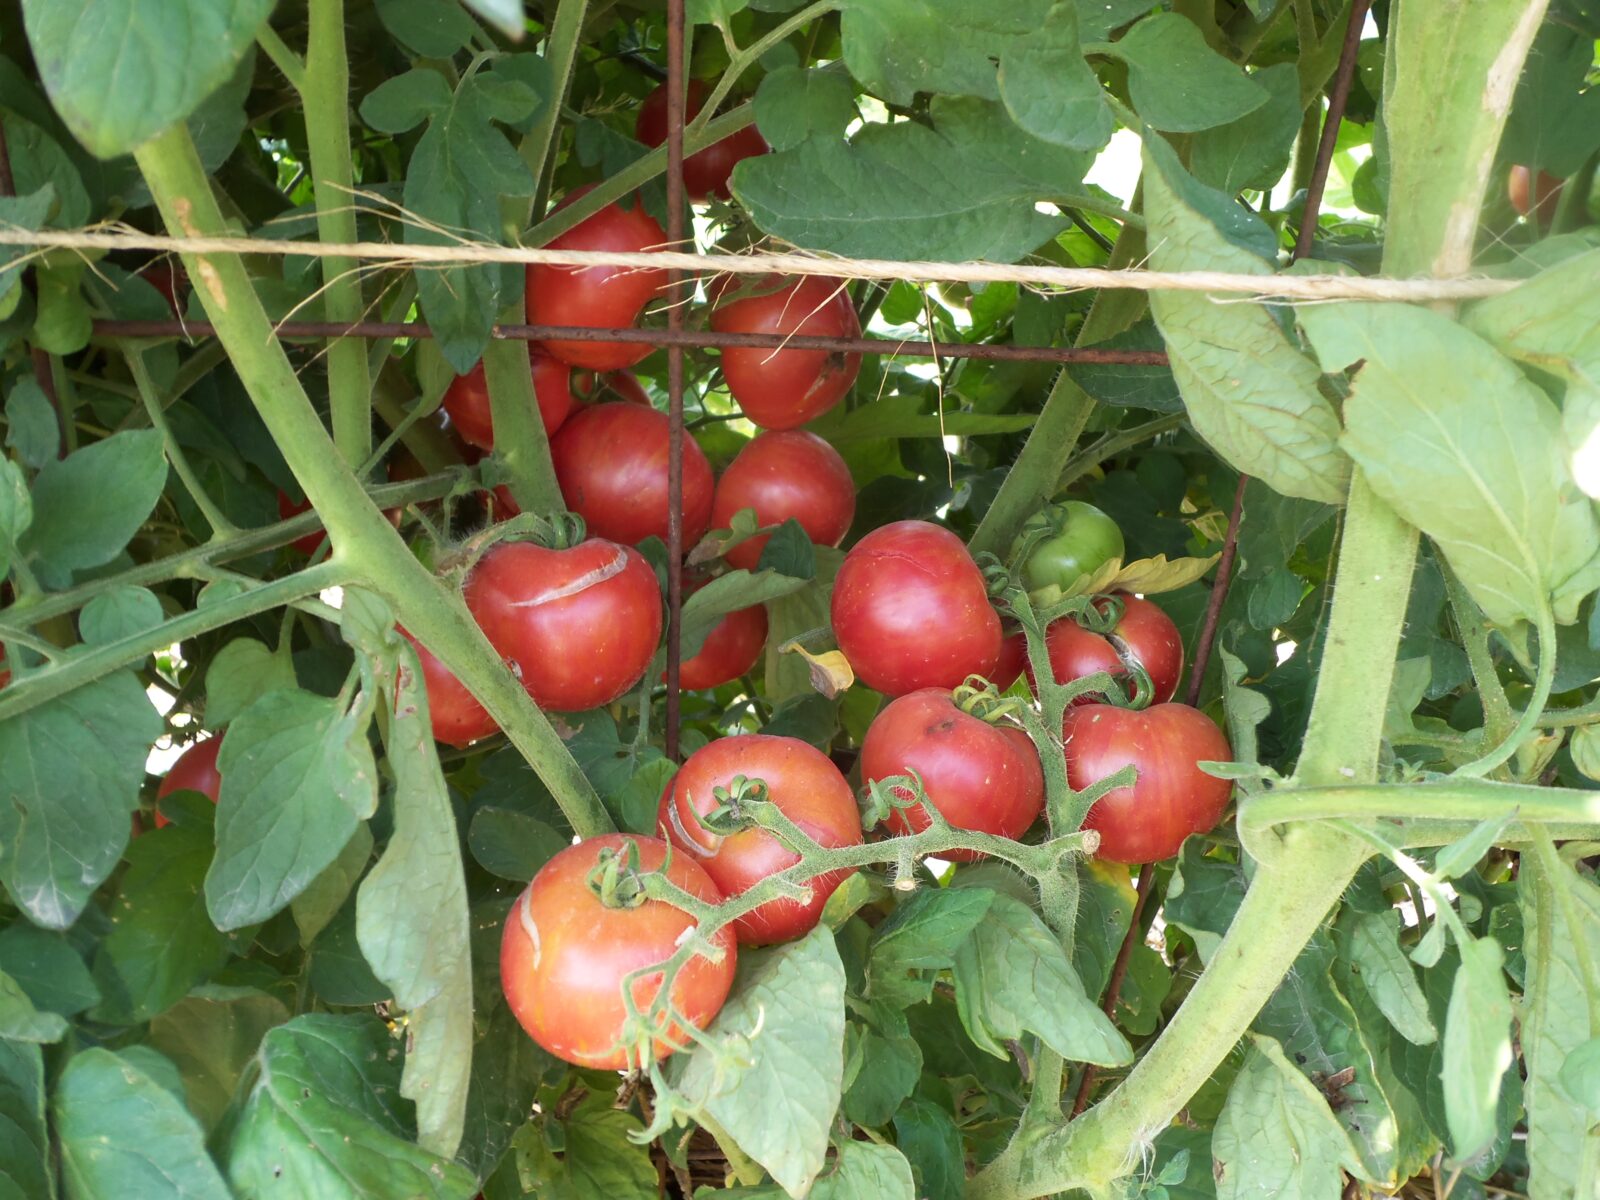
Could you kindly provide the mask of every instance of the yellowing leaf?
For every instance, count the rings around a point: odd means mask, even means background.
[[[841,651],[835,650],[817,654],[811,653],[797,642],[791,641],[781,648],[784,653],[794,652],[802,656],[808,664],[811,683],[815,689],[831,700],[854,684],[855,676],[851,664]]]
[[[1174,591],[1198,580],[1221,558],[1220,554],[1202,558],[1189,557],[1169,561],[1165,555],[1134,561],[1121,568],[1107,590],[1119,590],[1145,595]]]

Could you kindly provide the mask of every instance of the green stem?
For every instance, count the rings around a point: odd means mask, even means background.
[[[319,234],[324,242],[350,244],[359,240],[350,145],[348,56],[346,50],[344,0],[308,0],[309,31],[306,70],[302,93]],[[371,384],[365,343],[357,338],[332,340],[327,349],[330,408],[335,446],[348,464],[360,465],[370,456],[372,443]],[[364,312],[359,266],[353,259],[328,257],[322,260],[327,318],[352,324],[362,319]]]
[[[1485,715],[1483,738],[1485,744],[1498,744],[1517,723],[1517,715],[1512,710],[1496,669],[1489,643],[1491,629],[1477,605],[1443,557],[1439,556],[1437,561],[1446,583],[1448,596],[1458,633],[1466,650]]]
[[[314,507],[322,516],[334,550],[329,564],[388,599],[401,622],[477,696],[547,786],[576,832],[585,836],[609,830],[612,824],[602,804],[555,730],[511,674],[472,619],[460,599],[418,562],[336,451],[301,386],[238,255],[184,255],[189,274],[245,388]],[[136,157],[170,231],[189,238],[220,234],[226,228],[186,126],[179,123],[137,151]]]
[[[0,722],[63,695],[110,672],[136,662],[176,642],[201,635],[237,621],[347,582],[349,571],[342,563],[327,562],[252,590],[185,613],[150,630],[131,635],[84,652],[0,690]]]
[[[702,127],[723,101],[745,71],[770,50],[796,31],[812,21],[839,7],[838,0],[817,0],[811,4],[791,15],[749,46],[730,58],[730,63],[713,89],[698,116],[691,123],[691,127]]]
[[[521,141],[519,151],[536,185],[536,190],[542,190],[546,165],[552,149],[564,102],[568,92],[574,63],[589,0],[559,0],[554,18],[549,27],[543,57],[549,69],[550,83],[549,101],[542,115]],[[528,217],[543,209],[535,206],[542,197],[529,197]]]
[[[1243,835],[1289,824],[1336,819],[1383,822],[1399,819],[1418,821],[1430,819],[1475,822],[1498,819],[1511,812],[1529,826],[1545,822],[1585,823],[1600,826],[1600,792],[1452,777],[1435,783],[1332,786],[1307,789],[1279,788],[1249,797],[1239,805],[1238,824]]]
[[[1094,399],[1075,384],[1066,368],[1057,377],[1038,419],[1020,453],[970,541],[972,553],[988,552],[1004,557],[1012,541],[1028,517],[1043,506],[1055,492],[1057,483],[1094,407]]]
[[[1187,419],[1183,412],[1166,415],[1130,428],[1107,434],[1068,460],[1056,484],[1056,493],[1063,491],[1103,462],[1127,450],[1183,425]]]
[[[157,389],[144,362],[141,350],[134,343],[125,343],[123,349],[141,401],[152,427],[161,435],[167,457],[212,530],[212,538],[233,536],[239,531],[214,502],[206,491],[167,422]]]
[[[554,473],[549,444],[533,385],[528,347],[523,342],[495,341],[487,349],[483,359],[490,398],[495,454],[509,472],[508,486],[521,511],[542,514],[560,513],[567,509]]]
[[[1520,745],[1538,726],[1553,685],[1556,656],[1554,619],[1549,604],[1544,603],[1536,616],[1539,638],[1539,662],[1530,703],[1511,732],[1483,756],[1459,768],[1454,774],[1461,777],[1480,777],[1499,767],[1510,759]],[[1486,728],[1485,741],[1490,739]]]
[[[257,43],[283,75],[292,88],[297,92],[303,93],[305,86],[306,66],[302,59],[287,45],[269,24],[263,23],[256,35]]]

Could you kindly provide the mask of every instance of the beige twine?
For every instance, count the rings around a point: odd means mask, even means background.
[[[132,231],[34,231],[0,224],[0,245],[28,246],[40,250],[138,250],[164,253],[277,255],[386,261],[411,265],[541,264],[579,268],[600,266],[645,269],[673,269],[693,273],[813,275],[835,278],[903,280],[922,283],[1012,283],[1044,289],[1112,289],[1195,291],[1298,301],[1355,300],[1398,302],[1466,301],[1500,295],[1515,288],[1521,281],[1462,276],[1436,279],[1401,279],[1336,275],[1255,275],[1205,271],[1171,272],[968,262],[962,263],[836,258],[800,253],[707,254],[660,251],[631,253],[508,247],[463,242],[460,246],[305,242],[236,237],[175,238]]]

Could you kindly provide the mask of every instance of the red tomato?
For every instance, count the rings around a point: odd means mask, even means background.
[[[648,407],[653,407],[650,397],[635,375],[628,371],[618,371],[597,375],[593,372],[583,371],[577,374],[573,381],[574,388],[585,402],[599,402],[620,400]]]
[[[1004,634],[999,658],[993,672],[988,677],[998,691],[1003,692],[1011,686],[1027,667],[1028,653],[1025,634],[1022,630],[1017,629]]]
[[[826,848],[860,844],[863,836],[853,791],[831,759],[807,743],[789,737],[749,734],[715,739],[690,756],[663,794],[658,814],[659,829],[668,841],[699,863],[721,891],[733,897],[801,860],[766,829],[754,828],[723,836],[706,829],[696,818],[720,805],[714,789],[727,788],[737,776],[766,783],[769,799],[802,830]],[[735,922],[741,944],[763,944],[799,938],[816,925],[827,899],[851,872],[845,871],[818,876],[808,884],[813,896],[809,903],[777,899],[759,907]]]
[[[698,653],[680,664],[680,690],[708,690],[732,681],[750,671],[761,658],[768,632],[768,616],[764,606],[758,605],[730,613],[713,628]]]
[[[138,272],[141,277],[157,289],[166,300],[176,318],[182,320],[184,316],[182,294],[188,290],[189,280],[181,261],[173,257],[165,257],[149,263]]]
[[[192,744],[173,764],[157,789],[157,802],[178,790],[198,791],[215,804],[220,794],[221,776],[216,764],[223,739],[218,735]],[[158,829],[170,823],[157,809],[154,823]]]
[[[999,660],[1002,639],[999,619],[989,601],[984,578],[961,540],[951,532],[928,522],[909,520],[886,525],[865,536],[846,556],[835,579],[831,608],[832,625],[838,644],[865,685],[895,697],[926,687],[955,688],[970,674],[989,676]]]
[[[412,644],[418,656],[427,695],[433,735],[436,740],[458,748],[498,731],[499,726],[472,694],[446,666],[407,631],[400,627],[399,632]]]
[[[12,673],[7,669],[0,669],[0,687],[4,687],[9,681]],[[5,658],[5,646],[0,642],[0,659]]]
[[[281,488],[277,494],[278,513],[281,519],[286,520],[312,510],[309,500],[293,501]],[[318,530],[293,540],[292,546],[302,554],[308,557],[315,553],[326,539],[326,531]]]
[[[540,708],[561,712],[577,712],[608,704],[639,682],[655,653],[662,629],[661,597],[655,574],[637,550],[594,538],[568,550],[552,550],[529,543],[503,542],[486,553],[469,575],[465,588],[466,604],[479,625]]]
[[[1520,215],[1526,217],[1537,211],[1537,221],[1542,226],[1548,226],[1554,218],[1565,183],[1564,179],[1540,170],[1535,185],[1530,167],[1520,164],[1511,166],[1508,178],[1508,194],[1513,206]]]
[[[646,304],[666,287],[667,271],[656,268],[594,267],[574,268],[534,263],[526,268],[526,313],[529,324],[623,328],[634,324]],[[629,210],[612,203],[548,243],[549,249],[630,253],[662,248],[667,238],[660,225],[646,212],[636,197]],[[647,356],[651,348],[643,343],[567,340],[545,342],[546,352],[572,365],[610,372],[630,366]],[[577,199],[594,185],[587,185],[570,192],[560,207]]]
[[[456,378],[445,392],[442,405],[452,424],[466,441],[486,451],[492,451],[494,446],[491,407],[484,367],[480,362],[467,374]],[[577,405],[571,381],[572,368],[559,360],[537,353],[530,344],[530,356],[535,394],[547,436],[553,436]]]
[[[552,441],[551,451],[557,479],[568,508],[583,517],[592,535],[632,545],[652,535],[666,539],[668,530],[668,477],[670,450],[670,417],[657,410],[619,401],[590,406],[575,414]],[[683,546],[691,547],[710,528],[714,483],[710,465],[692,435],[685,435],[683,450]]]
[[[927,799],[954,827],[1019,839],[1044,810],[1045,786],[1038,754],[1026,733],[1018,727],[987,722],[958,708],[947,689],[927,688],[896,698],[875,717],[862,743],[861,768],[864,782],[915,772],[922,779]],[[926,811],[920,806],[894,810],[886,824],[897,835],[924,830],[929,823]],[[938,854],[942,858],[970,862],[982,857],[978,852],[954,850]]]
[[[692,201],[704,201],[713,195],[726,199],[730,198],[728,180],[735,165],[743,159],[767,153],[770,147],[752,124],[687,157],[682,165],[686,193]],[[636,121],[636,139],[651,148],[665,144],[668,130],[667,87],[664,82],[642,101]],[[698,80],[689,80],[685,90],[685,121],[693,119],[703,107],[707,96],[706,84]]]
[[[749,420],[766,429],[783,430],[795,428],[824,414],[842,399],[854,383],[860,370],[860,354],[837,351],[751,347],[726,347],[721,350],[721,364],[729,390]],[[780,286],[774,278],[743,285],[725,280],[715,291],[720,298],[712,313],[711,325],[718,332],[844,337],[860,337],[860,324],[843,281],[813,276]],[[770,289],[756,294],[746,294],[748,288]]]
[[[1052,622],[1045,635],[1053,674],[1059,683],[1069,683],[1100,671],[1118,674],[1134,663],[1146,669],[1153,686],[1152,704],[1169,702],[1176,691],[1183,669],[1184,651],[1179,631],[1173,621],[1152,601],[1121,594],[1126,610],[1109,636],[1091,632],[1067,616]],[[1074,702],[1081,704],[1097,702],[1091,695]],[[1131,681],[1125,690],[1132,699]]]
[[[855,511],[855,490],[850,471],[836,449],[810,431],[763,432],[744,447],[723,474],[716,487],[711,519],[713,528],[727,529],[737,511],[753,508],[759,526],[777,525],[792,517],[796,519],[815,544],[837,546],[849,530]],[[769,535],[759,535],[734,547],[723,556],[731,566],[755,570]]]
[[[670,959],[695,922],[689,914],[666,903],[647,900],[633,908],[607,908],[586,883],[603,849],[622,850],[631,842],[638,847],[640,869],[659,870],[668,859],[668,845],[654,838],[612,834],[591,838],[561,851],[544,866],[513,905],[504,927],[500,959],[502,986],[510,1008],[529,1035],[545,1050],[570,1063],[594,1069],[620,1070],[629,1066],[626,1051],[617,1044],[627,1016],[622,991],[626,975]],[[737,947],[731,927],[723,927],[712,940],[724,952],[719,963],[696,955],[676,976],[671,995],[673,1007],[698,1029],[708,1025],[723,1005],[736,971]],[[672,854],[665,873],[670,881],[707,904],[724,899],[705,871],[683,854]],[[660,988],[660,975],[647,975],[632,983],[634,1004],[645,1011]],[[679,1025],[665,1026],[653,1048],[657,1059],[666,1057],[685,1036]]]
[[[1115,789],[1092,805],[1084,825],[1102,834],[1098,856],[1117,863],[1144,864],[1175,856],[1187,835],[1208,831],[1216,825],[1231,795],[1231,784],[1198,770],[1197,761],[1229,761],[1231,747],[1218,727],[1200,711],[1183,704],[1165,702],[1139,712],[1098,703],[1069,709],[1064,719],[1063,732],[1069,784],[1080,791],[1132,763],[1138,776],[1133,786]]]

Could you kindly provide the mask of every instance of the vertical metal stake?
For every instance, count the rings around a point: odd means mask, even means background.
[[[685,433],[683,411],[684,370],[682,345],[674,344],[667,347],[670,431],[668,542],[668,596],[665,754],[676,762],[679,749],[682,585],[683,543],[683,454]],[[668,237],[671,250],[683,249],[684,237],[683,133],[685,121],[685,0],[668,0],[667,60],[667,162]],[[681,273],[675,269],[668,272],[668,329],[681,331],[684,325],[684,301]]]

